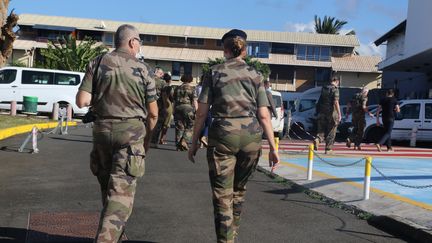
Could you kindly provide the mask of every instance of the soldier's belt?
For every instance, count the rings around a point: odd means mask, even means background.
[[[96,120],[118,120],[122,121],[133,120],[139,120],[143,121],[145,120],[144,118],[139,116],[135,117],[119,117],[109,116],[106,116],[102,117],[97,117]]]

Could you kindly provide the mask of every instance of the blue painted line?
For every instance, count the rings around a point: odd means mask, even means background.
[[[383,158],[373,158],[373,165],[387,177],[400,183],[412,186],[419,186],[432,185],[432,162],[430,159],[410,158]],[[382,177],[376,170],[372,168],[371,175],[371,187],[379,189],[383,191],[391,193],[408,198],[415,201],[432,205],[432,187],[421,189],[409,188],[398,185]],[[355,165],[347,167],[336,167],[325,163],[319,160],[321,159],[314,157],[314,170],[328,174],[332,176],[359,183],[364,182],[364,161]],[[360,159],[360,157],[350,157],[348,158],[334,157],[324,159],[334,164],[341,165],[352,163]],[[307,157],[294,157],[289,156],[288,158],[282,158],[283,162],[287,162],[305,167],[307,167]],[[326,180],[330,183],[337,183],[332,180]]]

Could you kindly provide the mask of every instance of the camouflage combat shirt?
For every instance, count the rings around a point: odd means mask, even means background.
[[[322,86],[321,94],[319,99],[317,103],[317,111],[318,113],[327,114],[331,114],[335,111],[334,107],[334,103],[335,101],[339,101],[339,88],[331,84],[328,85],[323,87]]]
[[[262,76],[253,68],[247,65],[245,61],[237,58],[227,59],[225,63],[211,66],[211,74],[204,78],[202,90],[198,102],[212,105],[211,110],[212,116],[216,118],[256,117],[257,107],[265,107],[269,106],[268,100],[262,80]]]
[[[101,118],[104,117],[117,117],[121,118],[136,117],[146,118],[147,114],[146,104],[156,100],[155,80],[149,75],[149,68],[147,64],[140,62],[126,50],[120,48],[110,53],[103,55],[100,63],[95,82],[95,93],[92,99],[92,106],[96,116]],[[88,66],[82,83],[79,89],[87,92],[92,93],[93,75],[100,56],[91,61]]]
[[[351,107],[353,115],[354,116],[361,117],[365,117],[365,114],[364,109],[367,105],[368,98],[361,93],[358,93],[352,98],[351,103]]]
[[[181,85],[175,88],[174,93],[174,100],[175,106],[180,106],[178,105],[186,104],[193,105],[193,101],[198,98],[197,97],[195,90],[195,89],[192,85],[184,83],[184,84]]]

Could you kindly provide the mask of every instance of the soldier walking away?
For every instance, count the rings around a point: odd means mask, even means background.
[[[191,148],[188,155],[190,160],[194,163],[194,156],[198,148],[198,139],[211,105],[213,121],[210,127],[207,154],[210,181],[213,198],[215,228],[218,242],[234,242],[234,238],[238,234],[242,205],[245,200],[246,186],[248,179],[255,169],[261,154],[261,144],[263,128],[270,147],[269,156],[269,162],[272,167],[279,162],[279,157],[275,147],[270,117],[268,109],[269,104],[263,84],[261,75],[254,69],[247,65],[243,59],[246,54],[246,33],[235,29],[226,33],[222,38],[226,62],[211,67],[211,75],[206,75],[199,100],[199,104]]]
[[[165,73],[163,77],[164,81],[165,79],[166,84],[162,89],[161,93],[161,97],[163,105],[163,110],[162,114],[163,118],[162,128],[160,137],[159,144],[166,144],[165,140],[168,129],[170,126],[172,118],[173,112],[173,104],[174,100],[173,96],[174,94],[174,90],[172,86],[171,85],[171,76],[169,73]]]
[[[382,111],[382,121],[385,133],[381,139],[375,145],[380,153],[382,151],[381,147],[384,143],[387,147],[387,151],[392,152],[394,151],[392,147],[391,139],[391,135],[394,124],[396,113],[400,113],[400,109],[397,101],[394,95],[394,89],[389,89],[386,93],[386,97],[380,101],[378,108],[376,112],[376,122],[377,126],[380,126],[379,115]]]
[[[162,93],[161,95],[162,90],[166,85],[166,81],[163,79],[164,73],[161,67],[156,67],[154,71],[154,75],[156,91],[157,99],[157,104],[159,112],[158,116],[158,120],[153,132],[151,142],[153,147],[157,147],[161,133],[162,128],[163,126],[164,118],[163,113],[164,115],[164,110],[162,98]]]
[[[367,88],[363,88],[362,91],[354,95],[350,102],[348,103],[347,108],[346,116],[347,118],[351,112],[352,114],[352,118],[353,130],[349,137],[347,138],[346,145],[349,149],[351,147],[351,143],[354,142],[354,150],[361,150],[361,143],[363,139],[365,124],[366,126],[365,113],[369,113],[369,116],[373,117],[372,113],[368,111],[367,103],[368,99],[367,95],[369,91]]]
[[[150,137],[145,134],[150,134],[156,123],[158,113],[156,99],[155,82],[149,73],[149,65],[138,61],[135,56],[139,51],[141,42],[138,31],[133,25],[120,25],[115,34],[115,50],[111,53],[100,56],[89,63],[82,83],[77,94],[76,103],[78,107],[91,106],[94,113],[93,142],[93,149],[90,156],[90,169],[97,178],[101,189],[103,209],[101,215],[95,242],[99,243],[118,242],[124,231],[126,223],[132,211],[137,182],[137,179],[143,176],[144,172],[145,155],[147,151]]]
[[[332,148],[335,139],[337,126],[341,120],[341,113],[339,103],[339,77],[333,77],[330,84],[326,86],[322,87],[321,94],[316,106],[317,120],[317,138],[314,139],[314,146],[315,150],[318,150],[319,144],[325,140],[325,153],[333,153]]]
[[[174,113],[175,125],[176,147],[177,151],[185,151],[189,149],[189,144],[192,138],[192,131],[195,117],[195,113],[197,106],[197,98],[195,88],[190,84],[193,80],[192,74],[185,74],[180,78],[183,84],[175,88],[174,93]]]

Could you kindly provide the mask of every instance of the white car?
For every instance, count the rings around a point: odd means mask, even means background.
[[[432,141],[432,99],[424,99],[422,100],[401,100],[399,104],[401,113],[397,114],[392,132],[392,140],[409,140],[411,136],[414,127],[418,128],[416,138],[419,141]],[[376,118],[372,118],[367,116],[366,119],[365,138],[366,142],[375,143],[380,139],[383,133],[383,127],[376,127]],[[381,119],[380,122],[382,124]]]
[[[285,120],[284,114],[284,110],[281,93],[276,91],[271,90],[273,101],[275,105],[277,116],[278,117],[274,117],[272,114],[272,118],[271,120],[274,134],[278,136],[280,140],[281,139],[283,138],[283,132]]]

